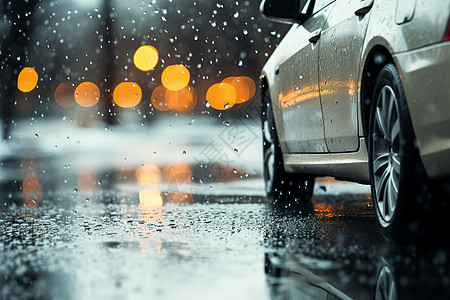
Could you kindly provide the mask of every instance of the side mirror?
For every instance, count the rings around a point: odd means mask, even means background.
[[[306,20],[307,16],[311,15],[313,7],[315,0],[283,0],[285,1],[277,0],[262,0],[260,7],[260,11],[261,15],[265,17],[274,21],[285,23],[301,23]]]

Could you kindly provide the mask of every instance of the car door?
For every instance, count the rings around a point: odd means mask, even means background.
[[[325,136],[326,145],[330,152],[344,152],[355,151],[359,148],[358,129],[358,107],[359,73],[361,61],[362,47],[373,0],[338,0],[321,33],[319,52],[319,84],[322,107]]]
[[[292,28],[283,44],[288,46],[282,50],[293,54],[275,69],[275,73],[278,90],[278,105],[279,111],[274,113],[279,114],[277,119],[282,121],[277,123],[278,132],[282,147],[284,152],[295,153],[328,152],[325,140],[321,105],[320,101],[318,79],[318,65],[319,55],[317,38],[320,36],[320,32],[326,21],[328,15],[332,9],[333,0],[316,0],[313,15],[301,25],[296,28]]]

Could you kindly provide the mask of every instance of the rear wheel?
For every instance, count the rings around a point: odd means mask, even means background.
[[[402,243],[419,241],[424,240],[431,236],[430,228],[433,206],[431,188],[432,184],[426,174],[420,158],[404,92],[398,71],[393,64],[388,64],[381,71],[376,82],[372,104],[371,117],[369,129],[369,165],[371,178],[372,196],[378,222],[382,232],[388,240]]]
[[[282,154],[276,130],[271,102],[266,90],[263,94],[261,115],[262,119],[263,143],[264,167],[264,176],[266,192],[268,196],[274,204],[290,205],[310,200],[313,193],[314,181],[314,177],[285,172]]]

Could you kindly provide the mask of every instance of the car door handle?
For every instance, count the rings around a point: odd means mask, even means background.
[[[366,14],[370,11],[373,6],[373,0],[361,0],[363,1],[356,2],[355,9],[355,15],[360,16],[362,16]]]
[[[310,34],[309,38],[309,42],[311,43],[315,43],[320,39],[321,33],[321,29],[318,29],[314,31]]]

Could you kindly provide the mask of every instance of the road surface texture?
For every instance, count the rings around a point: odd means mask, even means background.
[[[394,247],[385,242],[378,230],[368,187],[327,178],[317,179],[312,202],[287,208],[273,207],[265,196],[262,173],[261,139],[258,120],[243,117],[232,120],[214,120],[199,118],[163,119],[147,124],[117,126],[109,128],[102,126],[79,127],[71,119],[19,122],[13,128],[10,140],[0,144],[0,299],[395,299],[446,298],[450,296],[449,250],[445,246],[424,250]]]

